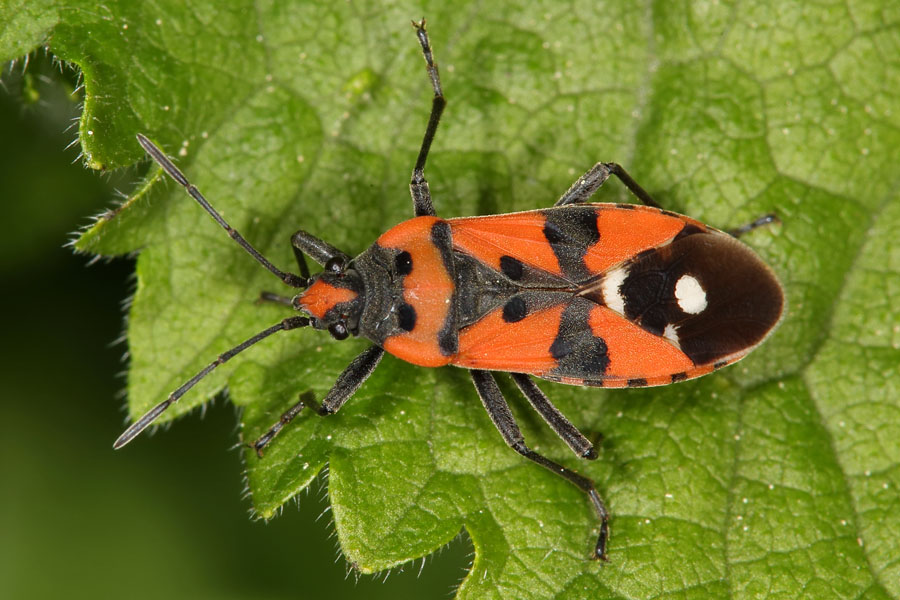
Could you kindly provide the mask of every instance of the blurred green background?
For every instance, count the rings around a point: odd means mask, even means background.
[[[339,557],[323,486],[287,506],[281,516],[268,523],[250,520],[239,453],[234,451],[236,416],[231,405],[220,400],[203,415],[193,415],[116,453],[110,446],[124,425],[125,343],[112,344],[125,332],[123,301],[131,294],[133,261],[123,258],[91,264],[90,257],[74,255],[65,245],[73,232],[114,203],[116,190],[127,193],[142,174],[136,169],[110,174],[91,173],[77,160],[78,146],[63,150],[75,137],[75,128],[65,131],[79,114],[74,76],[54,69],[47,56],[39,55],[6,69],[0,81],[0,204],[3,220],[0,250],[3,333],[0,386],[4,409],[0,432],[0,598],[269,598],[439,598],[451,596],[469,563],[472,550],[468,537],[458,537],[446,550],[421,562],[383,576],[356,576]]]

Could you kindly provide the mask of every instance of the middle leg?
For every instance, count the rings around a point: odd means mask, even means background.
[[[606,548],[609,533],[609,514],[593,482],[590,480],[528,448],[505,399],[491,372],[480,370],[471,370],[470,373],[478,393],[488,414],[507,444],[521,455],[564,478],[578,487],[588,496],[600,521],[600,530],[593,557],[607,561]]]
[[[529,376],[521,373],[510,373],[511,377],[533,407],[554,431],[579,457],[594,460],[598,456],[593,444],[563,415]]]
[[[617,163],[598,163],[576,181],[553,206],[562,206],[587,202],[594,193],[603,185],[610,175],[616,175],[630,191],[645,205],[661,209],[663,208]],[[775,214],[767,214],[745,225],[727,230],[729,234],[736,238],[757,228],[765,226],[779,221]]]
[[[584,203],[603,185],[610,175],[615,175],[643,204],[657,208],[661,208],[641,186],[617,163],[598,163],[576,181],[553,206],[561,206],[572,204]]]
[[[424,17],[420,22],[412,21],[425,58],[427,71],[434,93],[430,116],[410,182],[410,190],[414,205],[415,216],[431,216],[436,215],[431,197],[428,183],[424,175],[424,169],[428,154],[436,132],[446,101],[443,94],[437,66],[434,61],[429,39],[426,30],[426,25]]]
[[[377,366],[383,356],[384,351],[381,347],[373,345],[355,358],[351,363],[338,377],[335,384],[325,397],[321,404],[317,403],[311,395],[305,393],[298,402],[282,414],[278,421],[271,426],[266,432],[250,445],[256,452],[258,457],[262,458],[264,449],[280,431],[308,406],[312,408],[321,416],[326,416],[336,413],[370,376]]]

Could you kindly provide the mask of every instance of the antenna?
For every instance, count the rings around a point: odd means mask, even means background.
[[[307,317],[295,316],[283,320],[279,323],[256,334],[240,344],[221,354],[212,362],[169,395],[167,399],[158,404],[133,423],[114,443],[114,449],[118,449],[130,442],[195,385],[220,365],[251,346],[277,332],[309,326],[310,321]],[[143,148],[162,168],[170,177],[185,188],[188,193],[227,233],[236,242],[258,262],[286,284],[296,288],[308,288],[308,278],[279,270],[258,251],[213,208],[198,189],[184,175],[164,153],[144,135],[137,133],[137,140]]]
[[[288,285],[297,288],[308,288],[308,279],[295,274],[282,271],[276,267],[249,243],[239,232],[229,225],[219,213],[214,209],[197,188],[193,185],[164,153],[144,135],[139,133],[136,137],[142,147],[163,169],[170,177],[185,188],[188,194],[196,200],[200,205],[228,234],[239,245],[264,267]]]
[[[166,410],[181,398],[184,394],[216,368],[241,352],[260,341],[279,331],[299,328],[309,326],[310,321],[307,317],[294,316],[285,319],[281,322],[260,332],[236,346],[220,355],[212,362],[169,395],[167,399],[152,408],[120,435],[113,445],[113,449],[118,449],[127,444],[151,424]]]

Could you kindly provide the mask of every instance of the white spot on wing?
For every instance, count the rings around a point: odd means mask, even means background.
[[[619,267],[607,273],[602,282],[601,287],[601,292],[603,300],[607,307],[623,315],[625,314],[625,302],[620,290],[622,284],[626,279],[628,272],[626,268]]]
[[[704,310],[707,306],[707,299],[706,292],[695,277],[685,274],[677,282],[675,286],[675,296],[679,306],[685,313],[692,314],[698,314]]]
[[[669,322],[666,326],[663,332],[663,337],[671,341],[676,347],[680,349],[680,343],[679,338],[677,332],[677,327]]]

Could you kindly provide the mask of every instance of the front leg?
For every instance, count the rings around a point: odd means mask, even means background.
[[[427,71],[434,93],[430,116],[410,182],[410,190],[414,205],[415,216],[432,216],[436,214],[434,209],[429,187],[424,175],[424,169],[428,154],[436,132],[446,101],[443,95],[437,66],[434,61],[429,39],[426,30],[424,17],[420,22],[412,21],[425,58]]]
[[[299,268],[306,278],[309,279],[309,271],[304,256],[307,255],[320,265],[326,265],[329,261],[337,259],[346,263],[350,261],[350,257],[330,244],[303,230],[298,230],[291,237],[291,244]]]
[[[359,388],[368,378],[376,368],[383,356],[384,350],[378,346],[372,346],[355,358],[351,363],[338,377],[335,384],[320,405],[311,393],[303,394],[298,402],[282,414],[278,421],[271,426],[266,432],[250,445],[256,452],[259,458],[262,458],[264,449],[275,437],[279,432],[308,406],[312,408],[321,416],[326,416],[336,413],[343,405]]]

